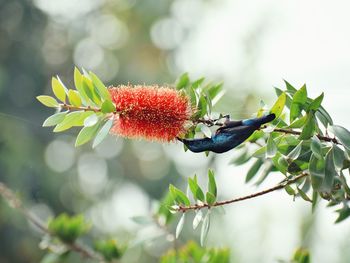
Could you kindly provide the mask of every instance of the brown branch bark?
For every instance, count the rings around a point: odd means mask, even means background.
[[[223,201],[219,201],[211,205],[207,204],[207,203],[191,205],[192,206],[180,206],[176,209],[175,210],[183,212],[185,212],[189,210],[194,210],[213,207],[221,206],[229,204],[234,203],[264,195],[274,191],[282,189],[286,186],[296,182],[296,181],[309,175],[308,173],[303,173],[299,175],[292,179],[279,184],[273,187],[266,189],[262,191],[258,192],[248,195],[232,199]]]
[[[16,209],[24,215],[26,219],[32,223],[42,231],[50,235],[50,236],[54,236],[54,234],[50,232],[48,228],[45,223],[44,223],[37,217],[32,213],[24,207],[21,201],[14,193],[11,189],[7,187],[4,183],[0,182],[0,195],[8,202],[9,206]],[[78,253],[83,257],[92,259],[102,263],[104,261],[101,255],[98,254],[91,249],[83,245],[76,242],[72,243],[67,243],[63,242],[69,250],[74,251]]]

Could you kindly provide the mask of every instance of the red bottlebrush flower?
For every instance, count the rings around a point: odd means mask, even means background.
[[[112,99],[118,113],[111,131],[114,134],[130,138],[143,138],[147,140],[166,141],[170,141],[181,135],[187,131],[185,127],[192,113],[192,111],[189,99],[185,94],[179,92],[174,89],[155,86],[144,86],[140,85],[134,86],[126,86],[123,85],[109,89]]]

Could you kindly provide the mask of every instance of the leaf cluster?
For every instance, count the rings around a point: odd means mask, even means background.
[[[113,120],[116,109],[112,101],[108,90],[99,78],[92,72],[87,72],[83,69],[83,74],[75,67],[74,74],[74,79],[75,89],[68,89],[63,83],[58,76],[52,78],[51,84],[54,97],[43,95],[36,97],[42,104],[48,107],[56,108],[56,113],[47,118],[42,125],[45,127],[55,126],[53,132],[61,132],[69,129],[73,127],[82,127],[76,139],[75,145],[79,146],[88,142],[93,139],[93,147],[96,147],[108,134],[113,124]]]

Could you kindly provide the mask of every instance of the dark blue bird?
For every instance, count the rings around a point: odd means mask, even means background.
[[[195,139],[185,139],[177,138],[186,145],[188,149],[194,152],[199,153],[197,152],[211,151],[217,153],[221,153],[226,152],[234,148],[243,142],[252,135],[254,131],[260,128],[260,126],[271,121],[275,119],[275,114],[271,114],[258,118],[248,119],[237,121],[228,121],[221,127],[216,130],[215,134],[211,138]]]

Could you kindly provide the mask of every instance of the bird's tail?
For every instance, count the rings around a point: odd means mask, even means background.
[[[272,113],[262,117],[258,118],[243,120],[242,123],[243,125],[254,126],[260,127],[260,126],[273,120],[276,118],[275,114]]]

